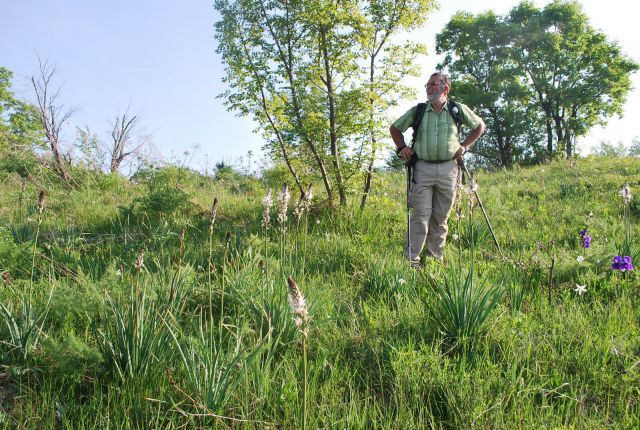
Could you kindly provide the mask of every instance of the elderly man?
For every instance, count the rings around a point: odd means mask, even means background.
[[[447,221],[454,201],[458,174],[458,162],[485,130],[485,123],[463,103],[455,103],[454,112],[449,112],[451,104],[446,101],[451,88],[451,82],[447,75],[440,72],[433,73],[425,86],[428,102],[420,118],[416,118],[417,105],[411,108],[390,126],[390,133],[397,148],[396,152],[408,163],[415,162],[409,195],[409,203],[413,210],[411,215],[409,244],[405,251],[413,267],[420,267],[420,255],[426,242],[426,256],[442,260],[448,229]],[[459,143],[457,119],[472,130],[463,142]],[[412,147],[406,145],[403,133],[417,121]]]

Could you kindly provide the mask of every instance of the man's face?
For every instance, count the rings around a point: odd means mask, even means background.
[[[425,86],[427,94],[427,98],[430,103],[437,100],[444,94],[446,89],[446,85],[443,85],[439,76],[431,77]]]

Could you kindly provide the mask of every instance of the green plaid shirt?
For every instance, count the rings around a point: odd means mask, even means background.
[[[416,153],[419,159],[429,161],[444,161],[452,159],[460,147],[457,127],[454,120],[449,113],[446,102],[440,113],[436,113],[432,105],[428,103],[418,131],[418,135],[413,149]],[[475,113],[464,104],[456,102],[462,123],[471,129],[477,128],[480,124],[481,120]],[[392,124],[403,133],[412,125],[417,106],[413,106]]]

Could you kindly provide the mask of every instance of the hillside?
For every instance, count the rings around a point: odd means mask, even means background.
[[[640,280],[636,270],[611,270],[614,256],[628,256],[639,265],[640,159],[593,157],[476,175],[481,197],[505,258],[500,257],[479,208],[462,192],[460,224],[451,216],[445,263],[429,262],[423,270],[411,270],[401,256],[406,224],[403,172],[378,175],[367,208],[329,209],[321,195],[313,198],[307,211],[294,211],[298,196],[290,197],[285,222],[277,204],[282,179],[261,180],[225,170],[213,178],[175,167],[143,172],[132,180],[77,170],[75,189],[66,188],[46,177],[24,179],[13,173],[0,172],[0,423],[5,428],[343,428],[347,429],[472,428],[635,428],[640,414]],[[626,181],[633,196],[626,206],[618,192]],[[270,187],[273,204],[266,220],[262,204]],[[587,249],[579,232],[586,228],[591,239]]]

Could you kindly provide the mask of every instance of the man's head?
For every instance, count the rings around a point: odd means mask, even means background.
[[[425,86],[427,94],[427,98],[429,102],[433,102],[441,98],[443,102],[446,98],[451,89],[451,82],[449,78],[445,73],[441,72],[434,72],[430,77],[426,85]]]

